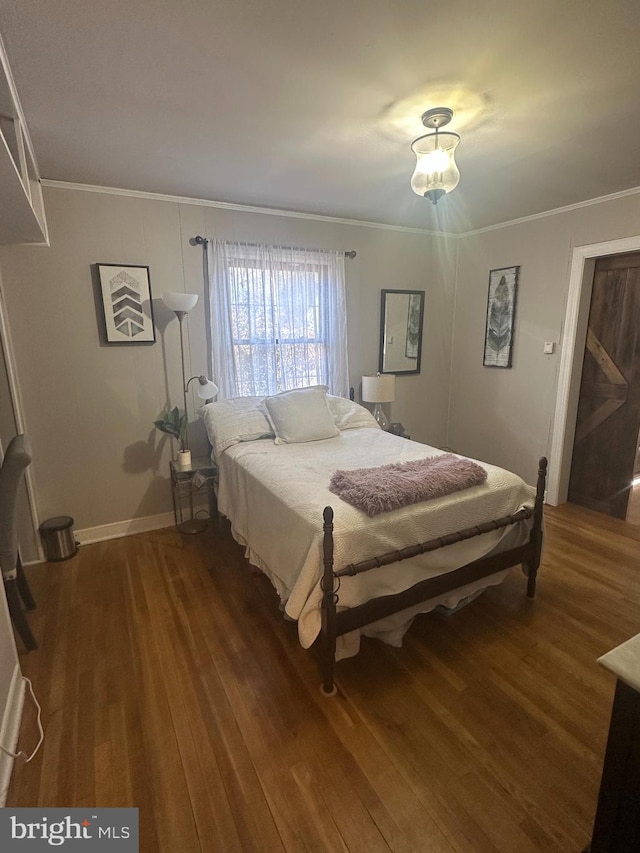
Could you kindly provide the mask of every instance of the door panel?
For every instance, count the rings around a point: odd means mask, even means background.
[[[581,384],[568,500],[625,519],[637,448],[638,428],[640,421],[640,252],[600,259],[596,263]]]

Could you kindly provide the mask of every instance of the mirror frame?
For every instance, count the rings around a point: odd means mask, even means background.
[[[379,352],[379,365],[378,369],[380,373],[390,373],[398,375],[417,374],[421,372],[421,361],[425,294],[425,290],[386,289],[382,289],[381,294],[380,325]],[[419,311],[419,319],[418,340],[417,357],[415,369],[408,369],[392,370],[384,368],[384,350],[385,332],[387,312],[387,297],[394,294],[411,295],[418,296],[420,300]]]

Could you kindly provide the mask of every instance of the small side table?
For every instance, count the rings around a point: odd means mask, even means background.
[[[182,533],[193,534],[201,532],[207,527],[207,520],[194,516],[194,495],[206,493],[208,497],[209,513],[210,518],[217,518],[217,501],[215,489],[217,482],[218,470],[216,465],[207,457],[192,458],[191,466],[181,466],[174,460],[170,460],[170,467],[173,507],[176,526]]]
[[[632,638],[599,658],[598,662],[616,676],[617,680],[591,843],[582,853],[636,853],[640,848],[640,814],[638,807],[640,792],[640,634]]]

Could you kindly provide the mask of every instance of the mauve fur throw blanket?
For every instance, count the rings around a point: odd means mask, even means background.
[[[487,477],[487,472],[479,465],[465,458],[460,458],[452,454],[445,454],[418,460],[388,464],[378,467],[336,471],[330,482],[329,489],[345,501],[364,511],[370,517],[379,513],[392,510],[415,503],[433,499],[483,483]]]

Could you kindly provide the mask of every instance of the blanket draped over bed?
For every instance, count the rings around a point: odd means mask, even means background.
[[[372,468],[362,468],[336,471],[330,482],[329,489],[343,500],[362,510],[370,517],[419,502],[431,500],[484,483],[487,478],[487,471],[471,460],[448,453],[428,458],[384,465]]]

